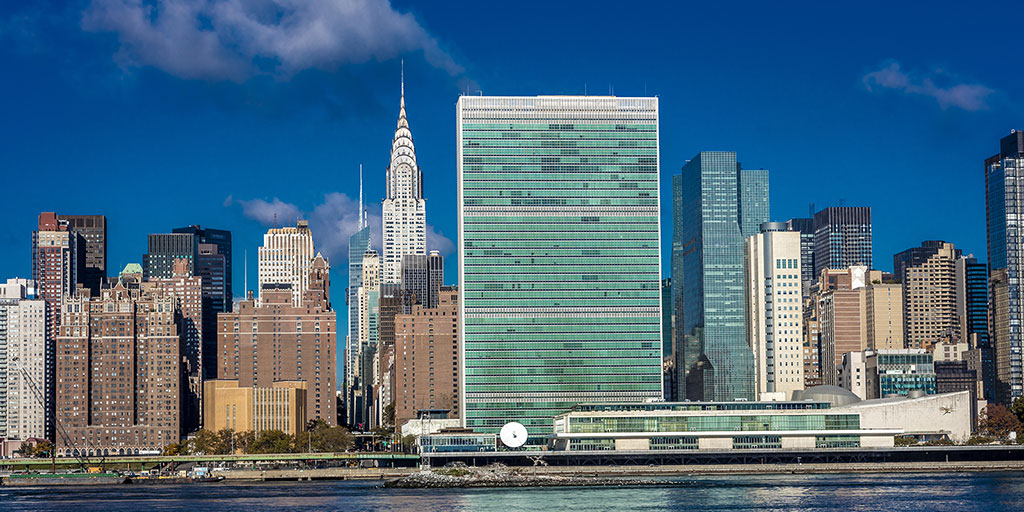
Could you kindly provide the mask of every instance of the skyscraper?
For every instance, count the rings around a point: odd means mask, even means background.
[[[854,266],[872,267],[872,228],[870,207],[851,207],[842,206],[826,208],[814,214],[814,274],[819,277],[822,269],[844,269]]]
[[[968,344],[968,352],[965,357],[969,366],[981,383],[979,394],[989,401],[995,402],[997,398],[995,395],[996,387],[993,351],[989,336],[989,285],[987,265],[976,260],[972,255],[957,259],[955,272],[957,315],[960,322],[961,339]]]
[[[787,221],[787,226],[790,230],[799,232],[801,241],[801,251],[802,273],[801,278],[803,291],[806,297],[809,294],[811,285],[815,279],[814,250],[814,240],[815,234],[813,218],[794,218]]]
[[[573,96],[503,97],[462,96],[457,105],[460,249],[459,288],[462,379],[459,406],[466,427],[494,433],[510,420],[523,423],[531,434],[530,443],[544,443],[544,433],[552,431],[551,418],[581,402],[639,401],[662,397],[661,349],[658,98],[579,97]]]
[[[395,316],[395,353],[396,357],[395,394],[396,426],[401,426],[405,421],[416,418],[418,409],[447,409],[450,418],[459,417],[458,374],[458,291],[449,287],[439,290],[439,303],[430,309],[423,305],[413,305],[411,313]]]
[[[198,243],[194,234],[182,233],[149,234],[147,252],[143,256],[143,280],[173,278],[176,261],[185,260],[188,265],[189,275],[193,275],[195,268],[195,262],[197,255]]]
[[[237,380],[240,387],[274,388],[276,383],[284,381],[306,381],[306,414],[309,419],[321,419],[331,425],[337,424],[335,371],[336,355],[336,314],[329,301],[329,262],[318,253],[308,267],[307,285],[301,306],[293,305],[292,283],[265,283],[261,285],[259,302],[247,297],[234,311],[218,315],[218,380]]]
[[[432,308],[436,306],[438,294],[442,285],[443,273],[443,259],[437,251],[431,251],[430,255],[403,255],[401,266],[401,287],[414,295],[415,304],[421,304],[425,307]]]
[[[908,249],[894,255],[894,274],[902,284],[904,312],[905,348],[930,348],[937,342],[960,341],[960,324],[956,312],[956,293],[955,270],[956,262],[962,253],[950,243],[936,240],[923,241],[921,246]]]
[[[263,290],[265,284],[290,284],[293,296],[292,303],[296,306],[300,306],[309,284],[310,265],[314,257],[314,247],[312,235],[306,220],[298,220],[296,227],[273,228],[268,230],[264,237],[264,242],[258,251],[258,289]]]
[[[118,282],[114,287],[102,290],[100,298],[77,297],[69,299],[61,313],[60,333],[57,338],[56,379],[56,413],[61,431],[67,434],[58,436],[57,451],[66,456],[77,450],[90,454],[138,454],[143,451],[158,450],[181,439],[180,409],[184,377],[178,319],[181,313],[173,297],[144,299]]]
[[[346,338],[346,348],[343,353],[348,355],[344,362],[339,362],[338,367],[339,376],[338,381],[346,383],[346,410],[351,407],[347,402],[351,390],[347,389],[349,383],[348,376],[352,369],[353,352],[352,347],[359,341],[359,289],[362,285],[363,272],[362,267],[363,258],[371,243],[370,230],[366,220],[366,211],[364,207],[363,195],[362,167],[360,164],[359,207],[359,222],[356,232],[349,237],[348,254],[348,284],[346,302],[348,309],[348,330]]]
[[[762,393],[779,393],[783,399],[791,399],[793,391],[804,389],[802,342],[802,270],[800,233],[788,230],[786,223],[763,223],[760,227],[761,232],[746,239],[745,249],[746,301],[748,339],[753,353],[756,397],[760,398]]]
[[[32,233],[32,280],[36,283],[38,290],[38,297],[46,302],[46,342],[45,365],[50,379],[45,382],[46,389],[43,393],[46,403],[47,425],[46,429],[48,438],[53,439],[54,387],[55,342],[64,302],[77,294],[78,277],[84,260],[84,243],[82,238],[70,229],[67,221],[60,221],[53,212],[44,212],[39,215],[38,230]]]
[[[37,289],[34,281],[22,279],[8,279],[6,284],[0,286],[0,438],[22,440],[47,437],[48,411],[45,406],[46,399],[37,395],[37,391],[42,393],[51,388],[53,369],[47,365],[48,359],[46,302],[37,298]]]
[[[199,225],[192,225],[185,227],[173,229],[172,233],[182,233],[191,234],[196,238],[199,263],[195,275],[202,277],[207,290],[207,294],[211,299],[211,307],[213,311],[220,312],[231,311],[233,303],[232,270],[232,240],[230,231],[210,228],[204,228]],[[212,249],[209,245],[216,246]],[[207,285],[206,281],[212,282]],[[217,274],[222,271],[222,275]]]
[[[106,217],[102,215],[58,215],[57,220],[62,221],[67,221],[70,229],[76,232],[84,239],[85,247],[85,257],[84,264],[80,266],[81,270],[79,277],[79,283],[89,288],[92,296],[98,296],[101,283],[107,275],[106,255],[107,243]]]
[[[390,164],[387,170],[387,195],[383,202],[382,214],[383,218],[383,235],[382,282],[386,284],[397,284],[401,282],[401,270],[402,256],[406,254],[426,255],[426,237],[425,204],[421,171],[417,164],[414,144],[406,114],[404,94],[404,71],[403,73],[399,116],[391,148]]]
[[[734,152],[701,152],[684,166],[675,188],[683,197],[673,205],[679,209],[674,214],[674,255],[681,250],[682,256],[673,258],[673,284],[682,286],[682,324],[678,320],[681,311],[676,309],[677,325],[676,367],[679,373],[677,399],[712,400],[754,399],[754,361],[747,337],[744,284],[744,239],[757,233],[757,227],[768,220],[768,200],[767,171],[742,171]]]
[[[1000,152],[985,161],[987,244],[991,291],[989,305],[991,330],[989,334],[993,348],[997,372],[997,399],[1005,403],[1024,394],[1024,356],[1022,352],[1022,321],[1024,317],[1024,289],[1024,226],[1022,222],[1024,199],[1024,162],[1024,132],[1012,130],[1010,135],[1000,140]]]

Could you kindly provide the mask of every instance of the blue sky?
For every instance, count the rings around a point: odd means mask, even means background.
[[[255,252],[275,212],[281,224],[308,216],[317,245],[332,258],[335,300],[342,300],[345,243],[356,222],[357,168],[363,163],[371,218],[378,214],[398,106],[400,60],[405,59],[407,107],[425,183],[432,246],[447,254],[447,280],[456,279],[455,103],[460,92],[500,95],[577,94],[656,95],[660,96],[664,249],[671,238],[669,182],[686,160],[701,150],[735,150],[745,166],[771,169],[771,219],[806,216],[809,204],[873,206],[876,268],[891,269],[892,254],[929,239],[944,239],[985,259],[983,159],[997,151],[999,138],[1024,124],[1024,78],[1017,25],[1024,16],[1024,3],[981,6],[934,1],[926,7],[890,3],[730,3],[722,6],[664,2],[435,2],[333,1],[89,0],[78,2],[11,2],[0,5],[0,162],[6,191],[0,237],[0,276],[27,276],[30,271],[30,234],[39,211],[108,215],[109,273],[142,258],[147,234],[195,223],[234,231],[235,289],[242,293],[243,252],[248,251],[250,284],[255,283]]]

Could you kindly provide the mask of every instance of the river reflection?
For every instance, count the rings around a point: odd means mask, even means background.
[[[0,510],[144,511],[169,510],[226,511],[275,510],[338,510],[371,511],[410,510],[420,512],[465,511],[475,512],[617,510],[670,511],[699,510],[763,510],[924,511],[929,512],[1015,510],[1024,509],[1024,475],[1017,473],[978,473],[787,475],[740,475],[667,478],[665,486],[617,488],[605,487],[581,488],[450,489],[382,489],[379,482],[311,482],[177,485],[173,486],[114,486],[79,488],[0,488]]]

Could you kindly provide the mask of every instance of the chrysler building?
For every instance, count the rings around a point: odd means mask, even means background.
[[[426,243],[425,201],[423,197],[422,180],[420,170],[417,165],[414,144],[406,115],[404,95],[404,73],[403,71],[399,117],[392,144],[390,164],[387,170],[387,195],[383,202],[383,258],[381,268],[381,283],[401,283],[401,270],[402,256],[407,254],[426,255]]]

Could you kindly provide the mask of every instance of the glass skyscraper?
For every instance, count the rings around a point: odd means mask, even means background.
[[[989,308],[992,328],[989,334],[994,354],[996,373],[997,399],[1002,402],[1024,395],[1024,362],[1022,358],[1022,318],[1024,314],[1023,291],[1024,277],[1024,227],[1021,223],[1024,201],[1024,132],[1015,131],[1000,141],[1000,152],[985,161],[987,235],[990,287]]]
[[[662,397],[658,117],[658,98],[578,97],[490,97],[462,96],[457,105],[460,245],[459,266],[462,376],[461,408],[465,427],[494,433],[511,420],[526,425],[532,444],[543,444],[555,415],[566,412],[578,403],[636,401]]]
[[[814,214],[815,243],[814,270],[816,280],[824,269],[845,269],[851,266],[862,265],[872,269],[872,253],[873,249],[871,211],[871,207],[854,207],[841,206],[826,208]]]
[[[673,286],[679,288],[683,308],[676,310],[677,326],[676,365],[678,374],[676,399],[723,401],[737,399],[754,399],[754,361],[747,337],[744,287],[744,239],[757,233],[759,224],[768,221],[768,170],[742,171],[733,152],[701,152],[684,166],[681,174],[673,178],[674,199]]]

